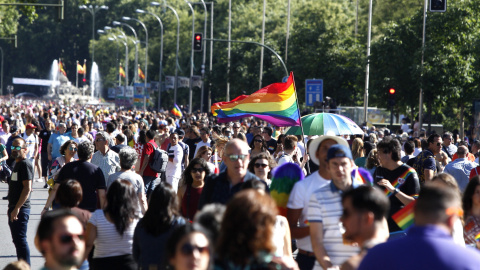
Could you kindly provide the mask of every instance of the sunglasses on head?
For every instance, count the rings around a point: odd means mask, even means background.
[[[192,255],[195,250],[197,250],[199,253],[204,254],[209,253],[208,247],[207,246],[203,247],[196,246],[189,243],[185,243],[185,244],[181,246],[180,250],[182,254],[187,255]]]
[[[236,161],[240,159],[242,160],[242,161],[246,159],[247,155],[227,155],[228,158],[232,161]]]
[[[205,169],[203,168],[192,168],[191,172],[193,173],[197,173],[197,172],[201,173],[205,171]]]
[[[261,168],[259,167],[264,168],[265,168],[269,165],[260,163],[256,163],[254,164],[255,168]]]
[[[73,242],[73,237],[75,236],[81,240],[83,241],[84,239],[84,235],[72,235],[64,234],[66,235],[61,235],[59,238],[60,242],[63,244],[68,244],[72,242]]]
[[[20,146],[11,146],[11,150],[15,150],[19,151],[24,148]]]

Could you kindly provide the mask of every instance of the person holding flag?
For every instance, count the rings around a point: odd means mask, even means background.
[[[184,117],[183,116],[183,115],[179,106],[178,106],[175,102],[174,107],[171,111],[172,114],[180,118]]]

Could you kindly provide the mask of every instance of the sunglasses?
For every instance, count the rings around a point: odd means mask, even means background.
[[[73,237],[75,236],[79,239],[83,241],[84,239],[84,235],[61,235],[59,238],[60,242],[63,244],[68,244],[72,242],[73,242]]]
[[[201,173],[202,173],[206,170],[203,168],[192,168],[191,171],[193,173],[198,173],[196,172]]]
[[[243,161],[245,160],[248,155],[227,155],[227,156],[230,160],[235,162],[236,161],[240,159]]]
[[[255,168],[265,168],[269,165],[260,163],[256,163],[254,164]]]
[[[209,253],[208,247],[207,246],[203,247],[196,246],[189,243],[185,243],[185,244],[181,246],[180,250],[183,255],[192,255],[195,250],[197,250],[199,253],[204,254]]]
[[[438,142],[437,141],[437,146],[441,146],[442,144]]]
[[[253,141],[257,142],[262,143],[263,141],[264,140],[262,140],[257,139]]]
[[[23,147],[17,146],[11,146],[11,150],[15,150],[20,151],[22,148],[23,150]]]
[[[78,150],[76,149],[78,148],[70,146],[69,149],[69,150],[74,151]]]
[[[104,138],[99,138],[94,141],[98,142],[102,142],[107,140]]]

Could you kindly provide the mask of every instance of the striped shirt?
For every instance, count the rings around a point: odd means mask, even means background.
[[[341,202],[341,191],[334,186],[333,181],[329,184],[325,185],[314,191],[310,198],[307,215],[309,223],[319,222],[323,223],[323,245],[333,265],[340,265],[352,256],[358,254],[360,250],[356,247],[344,245],[343,242],[340,223],[340,219],[343,209]],[[321,269],[317,261],[314,269]]]
[[[123,235],[120,235],[116,229],[115,225],[107,220],[105,216],[104,211],[99,209],[94,212],[90,218],[89,222],[96,227],[97,236],[94,242],[95,248],[93,258],[100,258],[132,254],[132,248],[134,231],[138,221],[136,218],[125,231]]]

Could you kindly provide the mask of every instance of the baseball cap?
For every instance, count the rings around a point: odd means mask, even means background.
[[[335,144],[337,145],[332,145],[329,149],[327,155],[327,161],[334,158],[341,158],[345,157],[350,159],[353,160],[350,148],[347,146],[339,144]]]
[[[315,154],[317,151],[320,145],[324,140],[328,140],[329,139],[333,140],[338,144],[344,145],[348,147],[348,143],[344,138],[332,135],[323,135],[313,139],[313,140],[310,144],[308,149],[309,151],[311,160],[317,165],[319,165],[319,161]]]
[[[10,129],[10,133],[13,133],[17,131],[18,129],[18,127],[16,126],[11,126]]]
[[[26,129],[33,129],[38,128],[34,125],[32,124],[27,124],[26,127]]]

